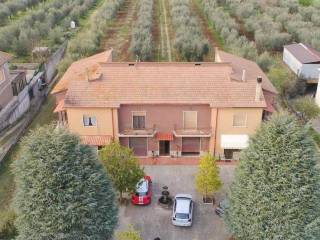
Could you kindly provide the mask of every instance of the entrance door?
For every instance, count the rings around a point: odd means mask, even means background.
[[[159,155],[162,156],[169,156],[170,154],[170,141],[159,141]]]

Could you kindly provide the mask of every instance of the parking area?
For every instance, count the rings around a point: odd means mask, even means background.
[[[156,237],[160,237],[163,240],[227,240],[230,236],[223,221],[214,212],[214,208],[212,204],[208,205],[202,203],[202,196],[197,193],[195,189],[195,175],[197,171],[197,166],[145,166],[145,172],[152,177],[153,185],[153,196],[152,203],[148,206],[135,206],[130,204],[120,208],[119,225],[118,230],[123,230],[130,224],[140,231],[144,240],[152,240]],[[193,224],[192,228],[186,228],[176,227],[171,224],[171,218],[172,210],[164,209],[158,205],[157,200],[161,196],[162,186],[169,186],[169,191],[172,196],[178,193],[187,193],[192,195],[195,202]],[[216,194],[217,203],[225,197],[226,191],[232,180],[235,167],[234,165],[220,165],[220,171],[221,177],[224,183],[222,190]]]

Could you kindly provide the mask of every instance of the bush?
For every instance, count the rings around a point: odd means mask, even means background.
[[[270,55],[268,52],[263,52],[257,59],[257,63],[263,71],[268,72],[272,66],[273,66],[275,61],[274,60]]]
[[[309,134],[309,126],[302,125],[294,117],[287,114],[282,113],[273,115],[272,119],[264,124],[250,140],[249,147],[242,152],[240,162],[236,170],[234,179],[229,196],[229,207],[226,211],[225,220],[232,234],[239,240],[255,240],[278,239],[294,240],[301,239],[315,240],[320,238],[320,209],[319,205],[320,197],[320,186],[319,169],[316,164],[319,159],[317,150],[313,140]]]
[[[0,239],[12,239],[17,233],[16,229],[14,225],[14,222],[16,218],[16,215],[14,211],[10,209],[11,210],[4,211],[0,213]]]
[[[175,37],[174,44],[175,48],[182,58],[188,61],[199,61],[203,60],[204,56],[208,54],[209,50],[209,43],[207,39],[203,35],[201,31],[200,24],[195,17],[191,14],[190,7],[190,2],[187,0],[170,0],[171,13],[171,17],[175,30]]]
[[[59,66],[59,74],[61,75],[68,67],[72,62],[91,55],[98,51],[101,43],[102,38],[105,34],[106,29],[111,20],[115,17],[117,12],[124,4],[125,0],[108,0],[110,1],[105,1],[95,14],[91,16],[87,26],[70,41],[65,55],[65,60],[63,60]]]
[[[317,118],[320,114],[320,109],[318,105],[315,102],[314,98],[307,96],[303,97],[301,97],[297,99],[293,100],[292,104],[294,109],[298,112],[302,114],[302,116],[308,121]]]
[[[137,56],[143,61],[151,59],[153,47],[152,38],[152,34],[153,12],[153,0],[140,0],[138,7],[138,12],[137,14],[138,18],[136,22],[132,31],[132,35],[130,51],[135,55],[133,56]]]
[[[129,225],[128,229],[124,231],[119,231],[121,232],[116,233],[116,240],[142,240],[142,238],[140,232],[134,229],[135,228],[131,225]]]
[[[62,32],[66,31],[70,23],[70,16],[72,16],[72,20],[78,20],[99,0],[66,0],[62,1],[58,0],[51,0],[53,1],[48,1],[41,5],[38,9],[30,11],[30,13],[19,18],[11,24],[0,29],[0,50],[11,51],[17,55],[25,55],[29,54],[31,49],[42,40],[47,38],[48,36],[57,35],[57,32],[63,36]],[[62,21],[67,19],[68,25]],[[48,41],[52,44],[57,41]],[[54,28],[59,25],[60,25],[60,28]]]
[[[17,240],[64,239],[84,239],[111,240],[116,226],[118,209],[115,200],[115,193],[110,180],[102,165],[98,160],[96,151],[91,147],[81,144],[78,136],[71,134],[68,130],[51,125],[39,128],[23,139],[20,159],[15,160],[13,167],[15,176],[16,190],[13,203],[18,217],[15,222],[18,232]]]

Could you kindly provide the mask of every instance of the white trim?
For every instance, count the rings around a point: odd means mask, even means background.
[[[183,129],[187,129],[185,127],[185,113],[188,112],[195,112],[196,114],[196,127],[193,129],[197,129],[198,123],[198,111],[192,110],[185,110],[187,111],[183,111]]]
[[[200,138],[202,137],[207,138],[205,137],[210,137],[213,135],[209,134],[205,134],[201,135],[201,134],[190,135],[178,134],[174,131],[173,132],[174,136],[177,137],[182,137],[180,138],[184,137],[188,138],[186,137],[200,137]]]

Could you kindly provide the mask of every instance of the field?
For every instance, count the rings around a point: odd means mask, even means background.
[[[69,43],[66,55],[59,68],[60,76],[73,61],[110,48],[114,48],[114,61],[214,61],[214,46],[238,55],[256,61],[268,75],[282,95],[287,85],[287,80],[294,81],[291,73],[282,63],[281,57],[282,45],[293,42],[304,42],[312,45],[320,51],[320,1],[277,0],[269,1],[247,0],[241,3],[237,0],[222,1],[218,0],[63,0],[29,0],[25,1],[11,0],[0,0],[0,50],[12,53],[15,57],[15,62],[27,62],[31,60],[31,52],[34,47],[48,46],[52,51],[67,39]],[[14,188],[13,177],[10,171],[10,164],[18,154],[18,145],[7,157],[0,170],[0,213],[9,207]],[[45,124],[50,123],[54,117],[51,113],[53,108],[53,101],[50,99],[43,107],[30,128]],[[76,29],[70,29],[70,21],[75,21]]]

